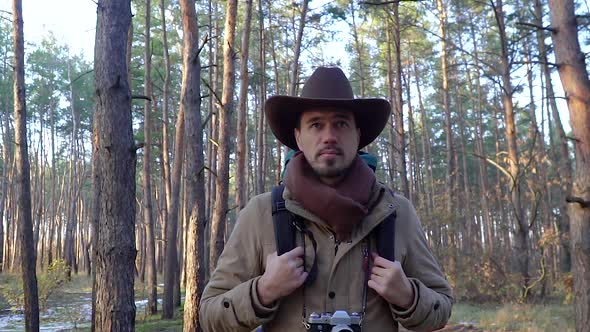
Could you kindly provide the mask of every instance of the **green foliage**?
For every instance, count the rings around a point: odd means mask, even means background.
[[[68,274],[69,268],[64,260],[59,259],[52,262],[49,268],[39,275],[38,279],[39,301],[40,307],[42,310],[46,308],[47,302],[50,296],[52,296],[55,292],[59,290],[68,279]]]
[[[24,292],[22,286],[22,281],[18,275],[14,274],[3,274],[2,277],[2,281],[0,284],[0,298],[2,298],[3,305],[5,305],[5,309],[10,309],[14,311],[24,307]]]
[[[67,274],[68,268],[64,260],[55,260],[43,273],[39,274],[37,279],[38,289],[39,305],[41,310],[46,309],[49,298],[64,285],[67,280]],[[14,274],[6,274],[2,276],[0,287],[0,299],[3,299],[5,305],[14,310],[24,307],[24,292],[22,286],[22,282],[19,275]],[[0,300],[0,310],[2,304],[3,300]]]

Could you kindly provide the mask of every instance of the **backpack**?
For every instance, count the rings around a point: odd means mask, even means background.
[[[277,255],[281,255],[295,248],[296,244],[296,235],[298,231],[310,237],[315,252],[317,246],[312,234],[306,227],[301,217],[292,213],[286,209],[285,202],[283,198],[284,185],[278,185],[273,187],[271,194],[272,200],[272,214],[275,236],[277,251]],[[372,230],[376,239],[377,253],[382,257],[391,261],[395,261],[395,231],[396,211],[394,210],[390,215]],[[317,262],[315,258],[305,284],[310,284],[315,278],[317,274]],[[392,195],[394,191],[390,191]]]

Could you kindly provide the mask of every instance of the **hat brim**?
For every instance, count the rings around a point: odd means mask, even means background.
[[[294,150],[299,150],[295,137],[294,130],[297,126],[299,119],[301,113],[312,108],[336,108],[342,110],[349,110],[353,112],[357,126],[360,130],[360,137],[358,149],[362,149],[376,139],[385,127],[388,121],[391,110],[391,105],[387,100],[378,98],[354,99],[321,99],[294,97],[290,96],[277,95],[267,99],[265,103],[265,112],[268,123],[273,133],[278,140],[285,145]]]

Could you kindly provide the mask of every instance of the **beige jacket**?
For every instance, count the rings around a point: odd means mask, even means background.
[[[267,193],[254,197],[240,213],[235,227],[202,296],[200,307],[200,323],[205,331],[251,331],[262,324],[264,331],[306,331],[301,319],[304,306],[308,315],[313,312],[333,312],[337,310],[345,310],[349,312],[362,312],[363,287],[365,282],[363,266],[363,239],[367,237],[371,240],[370,247],[375,249],[375,241],[370,231],[395,210],[397,214],[395,237],[395,256],[412,282],[415,296],[412,306],[408,310],[400,311],[380,297],[376,292],[368,288],[366,313],[362,323],[363,331],[398,331],[397,322],[414,331],[429,331],[443,327],[450,316],[453,301],[451,290],[428,246],[414,207],[408,200],[397,194],[392,196],[387,188],[377,183],[373,189],[371,200],[375,206],[353,233],[352,241],[340,243],[337,251],[333,235],[325,223],[291,199],[287,188],[284,193],[287,209],[303,217],[317,242],[318,277],[310,286],[300,288],[288,296],[283,298],[272,308],[264,308],[259,301],[256,290],[257,282],[264,271],[266,256],[276,251],[274,229],[271,212],[271,194]],[[306,242],[306,263],[309,269],[314,257],[312,245],[308,238]]]

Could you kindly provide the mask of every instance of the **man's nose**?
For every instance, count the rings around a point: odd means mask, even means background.
[[[322,137],[324,143],[332,143],[337,141],[337,137],[335,128],[333,126],[327,125],[329,126],[325,126]]]

